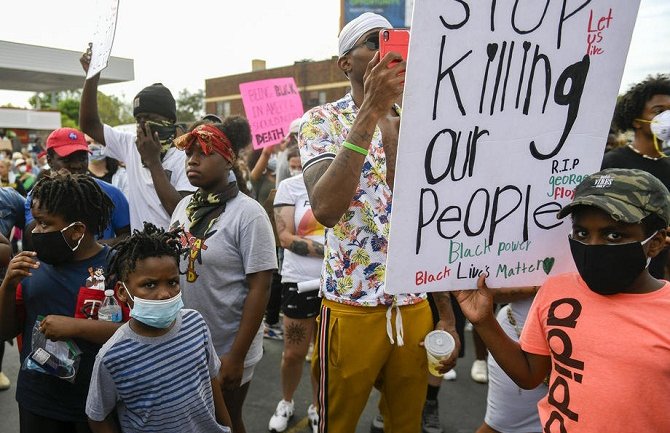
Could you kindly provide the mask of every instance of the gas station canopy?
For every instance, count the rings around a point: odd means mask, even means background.
[[[85,76],[79,62],[80,52],[4,41],[0,41],[0,90],[7,90],[37,92],[46,92],[77,89],[82,88]],[[101,74],[100,84],[107,84],[134,80],[134,63],[132,59],[110,57],[107,68]]]

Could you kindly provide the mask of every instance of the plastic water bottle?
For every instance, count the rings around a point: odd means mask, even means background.
[[[118,303],[114,297],[114,291],[111,289],[106,289],[105,292],[105,298],[101,306],[98,311],[98,320],[108,321],[113,322],[122,322],[122,311],[121,307]]]

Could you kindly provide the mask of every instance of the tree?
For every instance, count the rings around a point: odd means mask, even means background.
[[[177,115],[177,120],[180,122],[191,122],[204,116],[204,90],[200,89],[193,93],[189,92],[188,89],[184,89],[179,92],[179,95],[176,101]]]
[[[45,109],[56,110],[61,113],[61,123],[63,127],[67,127],[80,128],[78,123],[81,93],[80,89],[73,91],[63,91],[51,93],[46,93],[42,92],[34,94],[29,100],[29,104],[36,109]],[[98,111],[102,122],[112,126],[130,123],[134,123],[130,104],[125,102],[113,95],[107,95],[99,91],[97,95],[98,101]]]
[[[115,126],[123,124],[135,123],[130,104],[122,101],[116,96],[112,95],[106,95],[99,91],[97,95],[98,105],[98,110],[100,118],[102,122],[111,126]]]

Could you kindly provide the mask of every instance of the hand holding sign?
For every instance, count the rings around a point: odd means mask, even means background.
[[[90,65],[92,54],[92,42],[89,42],[88,46],[86,50],[82,55],[80,58],[80,63],[85,73],[88,73],[89,67],[90,69]]]

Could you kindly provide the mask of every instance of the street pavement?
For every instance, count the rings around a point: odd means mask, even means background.
[[[456,381],[443,381],[439,396],[440,418],[446,433],[472,433],[478,428],[484,417],[486,402],[486,385],[476,383],[470,379],[470,369],[473,359],[472,340],[471,333],[466,331],[466,355],[456,367],[457,377]],[[244,415],[246,427],[249,433],[267,432],[268,422],[281,396],[279,381],[279,369],[283,342],[265,339],[264,343],[265,355],[257,367],[244,408]],[[0,392],[0,433],[19,433],[17,404],[15,400],[15,387],[19,366],[19,360],[16,347],[6,344],[3,369],[12,382],[10,390]],[[308,372],[309,365],[306,361],[302,380],[294,398],[296,411],[286,433],[311,433],[307,425],[306,415],[311,396]],[[360,419],[356,433],[369,433],[371,422],[377,412],[378,393],[374,390]]]

